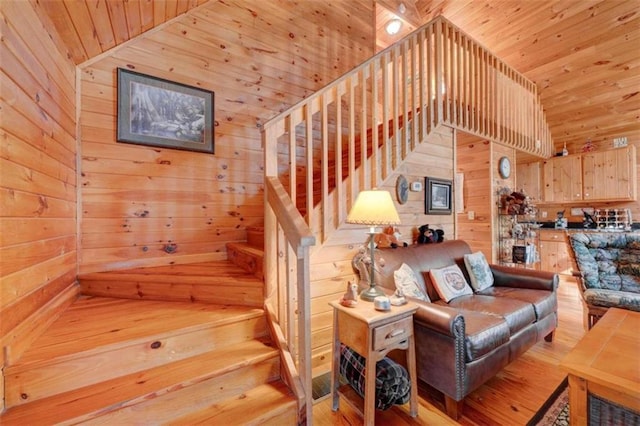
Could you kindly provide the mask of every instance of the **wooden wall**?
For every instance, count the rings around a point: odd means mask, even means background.
[[[367,228],[344,224],[319,250],[313,251],[311,262],[311,297],[312,355],[314,370],[314,376],[330,369],[332,333],[332,311],[329,302],[340,298],[345,291],[349,280],[354,280],[356,276],[351,265],[351,260],[359,248],[367,242]],[[402,240],[411,245],[414,233],[420,225],[428,224],[433,228],[444,229],[446,239],[454,239],[454,215],[426,215],[424,204],[425,191],[417,192],[410,191],[407,203],[402,205],[397,202],[395,186],[399,174],[404,175],[408,182],[419,181],[423,183],[426,176],[453,180],[454,158],[453,131],[449,128],[440,126],[429,135],[426,141],[419,145],[383,184],[380,189],[388,190],[392,195],[402,223],[398,228],[402,235]]]
[[[237,0],[226,2],[209,2],[157,30],[140,36],[105,56],[82,66],[80,118],[81,132],[81,216],[80,273],[135,266],[226,259],[225,242],[244,240],[246,227],[263,223],[263,155],[259,125],[349,70],[373,54],[375,41],[371,38],[374,19],[373,2],[362,0],[350,2],[263,2]],[[116,71],[119,67],[210,90],[215,92],[215,155],[146,147],[116,142]]]
[[[456,171],[463,174],[463,211],[457,214],[457,237],[463,239],[469,243],[472,249],[482,251],[487,259],[491,259],[492,253],[492,232],[493,228],[492,221],[492,208],[490,200],[492,195],[491,180],[491,145],[490,141],[462,132],[456,132]],[[471,211],[474,215],[473,219],[468,218]]]
[[[456,132],[456,171],[464,175],[464,210],[457,215],[457,224],[456,229],[458,238],[462,239],[468,242],[473,250],[481,250],[490,262],[497,262],[496,252],[497,246],[497,191],[501,188],[515,189],[515,150],[511,148],[462,132]],[[503,155],[509,158],[512,164],[511,175],[506,179],[502,179],[498,172],[498,162]],[[473,212],[473,219],[468,215]]]
[[[1,130],[0,155],[0,204],[2,208],[0,243],[0,353],[0,366],[5,364],[5,355],[11,357],[38,327],[44,318],[33,318],[34,314],[56,296],[76,282],[76,91],[75,66],[67,57],[55,34],[47,34],[31,1],[4,1],[0,4],[1,24],[1,53],[2,57],[0,103]]]

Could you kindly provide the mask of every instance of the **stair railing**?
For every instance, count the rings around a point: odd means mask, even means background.
[[[553,143],[535,85],[442,17],[438,17],[263,125],[263,141],[265,156],[266,200],[265,223],[265,277],[274,294],[287,294],[290,280],[297,280],[295,305],[289,299],[273,298],[279,321],[294,316],[282,310],[297,309],[298,335],[303,340],[296,347],[301,367],[307,370],[311,355],[309,339],[311,332],[309,321],[309,248],[299,239],[315,237],[322,244],[342,225],[358,193],[381,185],[413,150],[436,126],[445,125],[545,158],[551,156]],[[310,402],[310,377],[305,377],[303,384]],[[290,330],[286,339],[291,339],[297,332]]]
[[[266,177],[265,182],[266,199],[265,204],[265,235],[270,235],[265,240],[265,305],[273,331],[282,354],[282,368],[285,380],[298,398],[299,425],[306,422],[311,423],[312,415],[311,339],[310,335],[309,250],[315,243],[315,238],[277,177]]]
[[[546,158],[552,155],[553,144],[534,83],[512,69],[444,18],[438,17],[400,41],[263,125],[266,176],[277,176],[320,242],[324,242],[344,221],[349,208],[359,191],[379,186],[435,126],[444,125],[483,137],[534,155]]]

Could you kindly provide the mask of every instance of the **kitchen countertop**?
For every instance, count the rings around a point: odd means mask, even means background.
[[[569,222],[567,228],[555,228],[555,221],[548,221],[546,222],[539,222],[541,226],[541,230],[561,231],[576,232],[608,232],[612,233],[627,232],[640,232],[640,223],[633,223],[630,230],[606,229],[588,228],[584,228],[582,222]]]

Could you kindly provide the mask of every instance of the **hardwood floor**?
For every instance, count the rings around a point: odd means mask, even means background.
[[[576,283],[571,277],[562,276],[558,292],[558,301],[559,323],[552,343],[540,342],[465,399],[464,415],[455,423],[443,413],[443,400],[424,389],[419,390],[419,416],[413,420],[408,414],[408,406],[397,406],[385,412],[376,411],[376,424],[383,425],[510,425],[525,425],[567,374],[559,366],[561,360],[581,338],[585,332],[582,321],[582,306]],[[315,425],[358,425],[363,423],[342,401],[338,412],[331,411],[331,398],[327,397],[313,405],[313,421]]]

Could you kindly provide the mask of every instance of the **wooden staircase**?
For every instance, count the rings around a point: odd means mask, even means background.
[[[298,401],[281,377],[281,354],[271,335],[265,312],[261,307],[251,306],[253,299],[241,294],[235,304],[214,303],[216,293],[233,293],[233,280],[242,276],[241,283],[261,281],[228,262],[209,262],[204,264],[149,268],[106,273],[101,277],[91,274],[80,278],[81,287],[97,293],[111,293],[123,297],[81,296],[15,361],[4,368],[6,412],[0,416],[0,425],[78,424],[297,424]],[[213,284],[203,282],[208,268],[211,273],[227,274],[227,286],[216,285],[222,276],[216,275]],[[166,286],[164,293],[148,290],[162,285]],[[176,295],[169,294],[175,287]]]
[[[83,274],[79,278],[82,294],[86,295],[147,300],[158,300],[196,302],[262,307],[264,302],[264,284],[261,276],[257,274],[248,274],[234,262],[218,261],[190,264],[172,265]]]
[[[256,226],[247,228],[247,242],[235,242],[226,244],[228,259],[232,262],[261,280],[264,279],[264,227],[259,227]]]

